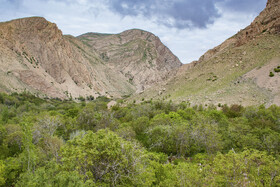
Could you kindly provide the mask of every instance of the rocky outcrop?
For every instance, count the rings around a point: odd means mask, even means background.
[[[236,45],[238,46],[242,45],[250,40],[251,40],[258,36],[258,35],[267,33],[274,34],[280,34],[280,1],[278,0],[268,0],[266,8],[262,11],[258,17],[247,27],[243,30],[237,34],[237,38]]]

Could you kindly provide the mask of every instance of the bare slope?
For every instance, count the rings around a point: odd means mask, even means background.
[[[150,87],[159,82],[167,79],[175,75],[177,69],[181,66],[181,62],[179,60],[167,47],[163,45],[159,38],[151,33],[141,30],[134,29],[125,31],[119,34],[107,34],[89,33],[79,36],[79,39],[86,43],[99,53],[100,57],[111,67],[112,67],[125,76],[132,84],[136,86],[138,93]]]
[[[134,98],[141,100],[141,98],[163,98],[178,101],[188,101],[192,104],[213,104],[218,105],[218,103],[225,104],[237,104],[248,105],[263,104],[267,105],[276,104],[280,105],[280,92],[279,88],[280,78],[280,74],[275,72],[274,69],[280,66],[280,60],[276,57],[280,57],[280,0],[269,0],[265,9],[252,23],[252,24],[215,48],[210,50],[201,57],[199,61],[182,66],[175,78],[163,84],[159,84],[156,89],[150,90]],[[270,77],[270,72],[274,72],[274,77]]]
[[[119,61],[115,58],[111,63],[107,63],[106,53],[110,55],[111,51],[96,52],[96,49],[101,48],[102,42],[100,42],[95,45],[91,45],[76,38],[71,36],[63,36],[61,32],[54,23],[49,22],[43,18],[37,17],[31,18],[26,18],[0,23],[0,77],[2,81],[0,83],[0,91],[11,92],[20,92],[25,90],[42,95],[61,98],[85,96],[93,95],[94,96],[103,95],[117,97],[133,93],[139,88],[144,88],[148,79],[150,86],[156,79],[149,78],[155,71],[150,71],[150,64],[145,62],[141,64],[137,64],[143,57],[142,51],[155,51],[153,44],[147,47],[145,39],[140,39],[138,35],[129,35],[136,44],[141,50],[137,53],[130,55],[132,59],[128,62],[124,60]],[[178,68],[181,64],[174,55],[170,58],[175,62],[158,60],[163,57],[159,56],[154,56],[152,67],[159,72],[164,69],[167,69],[157,76],[162,77],[167,76],[170,70]],[[125,53],[125,51],[134,51],[135,44],[131,46],[127,44],[122,47],[119,53]],[[131,70],[124,69],[129,62],[131,69],[141,72],[150,72],[146,73],[130,74]],[[114,43],[114,37],[111,42],[107,38],[105,42]],[[166,49],[166,47],[157,43],[160,48]],[[118,66],[111,65],[118,63]],[[127,54],[119,54],[122,56]],[[159,61],[163,63],[157,64]],[[165,68],[165,64],[169,65]],[[123,37],[126,37],[124,32]]]

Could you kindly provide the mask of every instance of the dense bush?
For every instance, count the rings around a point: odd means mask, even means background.
[[[248,185],[257,186],[275,186],[280,185],[279,173],[280,169],[279,158],[280,146],[280,107],[274,105],[266,108],[262,105],[258,107],[244,107],[239,105],[223,106],[221,111],[212,106],[205,109],[201,106],[191,107],[187,103],[175,104],[171,102],[155,101],[144,102],[140,104],[127,104],[123,107],[119,104],[107,110],[108,99],[100,97],[88,102],[63,101],[55,99],[44,100],[25,93],[8,95],[0,93],[0,186],[244,186]]]

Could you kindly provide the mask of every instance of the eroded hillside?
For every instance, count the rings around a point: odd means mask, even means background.
[[[163,80],[166,80],[170,77],[175,75],[176,71],[181,65],[181,63],[177,57],[173,55],[169,49],[161,43],[160,39],[151,33],[145,31],[133,29],[114,35],[106,34],[90,33],[79,36],[81,40],[89,45],[98,52],[102,59],[109,65],[128,78],[129,82],[136,86],[138,92],[140,92]]]
[[[127,31],[119,35],[111,35],[117,37],[121,36],[124,40],[121,46],[115,47],[114,59],[109,55],[114,52],[108,47],[105,51],[103,43],[115,43],[115,38],[104,38],[104,42],[92,44],[87,43],[83,40],[70,36],[64,36],[54,23],[49,22],[43,18],[39,17],[33,17],[14,20],[9,22],[0,23],[0,78],[1,76],[0,90],[7,92],[21,92],[25,90],[39,95],[53,97],[64,98],[84,96],[95,96],[104,95],[110,97],[119,97],[132,94],[137,90],[140,91],[152,85],[160,79],[169,77],[170,72],[179,68],[181,64],[178,59],[162,44],[158,38],[148,32],[144,32],[156,39],[152,42],[138,34],[139,30]],[[128,58],[123,58],[128,50],[131,52]],[[117,49],[119,49],[119,56],[115,54]],[[98,48],[103,50],[96,51]],[[166,55],[166,51],[170,52]],[[107,55],[110,57],[108,61]]]

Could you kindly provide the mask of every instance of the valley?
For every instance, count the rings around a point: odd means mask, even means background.
[[[174,187],[197,186],[280,186],[280,17],[280,0],[268,0],[266,7],[249,26],[241,30],[218,46],[209,50],[196,61],[184,65],[159,38],[150,32],[138,29],[132,29],[116,34],[89,32],[76,37],[63,34],[56,24],[48,21],[42,17],[34,17],[22,18],[0,23],[0,186],[6,187],[39,186],[79,186],[83,187],[98,186],[145,186]],[[119,8],[126,9],[126,3]],[[83,4],[88,1],[78,1]]]

